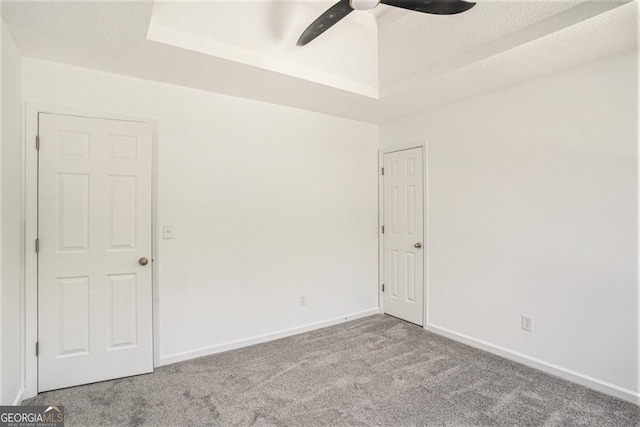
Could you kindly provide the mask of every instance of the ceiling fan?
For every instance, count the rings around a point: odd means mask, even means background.
[[[369,10],[375,8],[379,3],[406,9],[425,13],[441,15],[450,15],[464,12],[472,8],[476,3],[459,0],[340,0],[314,21],[302,34],[297,42],[297,46],[304,46],[313,40],[336,23],[354,10]]]

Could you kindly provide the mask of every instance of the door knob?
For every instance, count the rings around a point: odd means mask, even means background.
[[[420,242],[418,242],[414,244],[414,247],[419,249],[420,247],[421,249],[422,245]]]
[[[143,257],[139,259],[139,264],[143,266],[147,265],[148,263],[148,259],[145,257]]]

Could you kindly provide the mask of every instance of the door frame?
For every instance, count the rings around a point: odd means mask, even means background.
[[[158,120],[92,110],[36,102],[26,101],[24,119],[24,148],[25,158],[24,181],[24,210],[25,232],[24,236],[25,282],[25,314],[24,369],[25,399],[38,395],[38,360],[35,346],[38,339],[38,259],[34,246],[38,233],[38,157],[35,143],[39,128],[39,113],[47,113],[83,117],[147,123],[152,126],[152,163],[151,208],[152,246],[151,250],[152,264],[152,318],[153,368],[159,366],[160,356],[159,325],[159,257],[157,231],[158,142]]]
[[[423,272],[423,328],[428,331],[429,319],[429,308],[428,304],[429,300],[429,257],[428,212],[429,201],[428,192],[429,173],[428,164],[428,140],[424,140],[411,143],[389,145],[379,149],[378,170],[379,181],[378,186],[379,203],[378,210],[378,232],[379,240],[378,244],[379,262],[379,276],[378,293],[380,313],[384,315],[384,296],[382,290],[382,285],[384,282],[384,235],[381,228],[384,223],[384,177],[381,172],[384,162],[384,156],[385,154],[417,148],[422,148],[423,174],[423,241],[423,263],[424,267]]]

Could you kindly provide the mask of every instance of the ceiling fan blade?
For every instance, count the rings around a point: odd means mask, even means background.
[[[340,0],[340,1],[327,10],[308,27],[302,34],[297,42],[297,46],[304,46],[313,40],[333,25],[353,11],[349,3],[349,0]]]
[[[476,3],[457,0],[380,0],[383,4],[411,10],[426,13],[440,15],[450,15],[464,12],[472,8]]]

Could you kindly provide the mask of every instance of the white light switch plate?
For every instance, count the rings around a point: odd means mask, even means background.
[[[163,228],[163,239],[173,239],[173,226],[171,225],[164,225]]]

